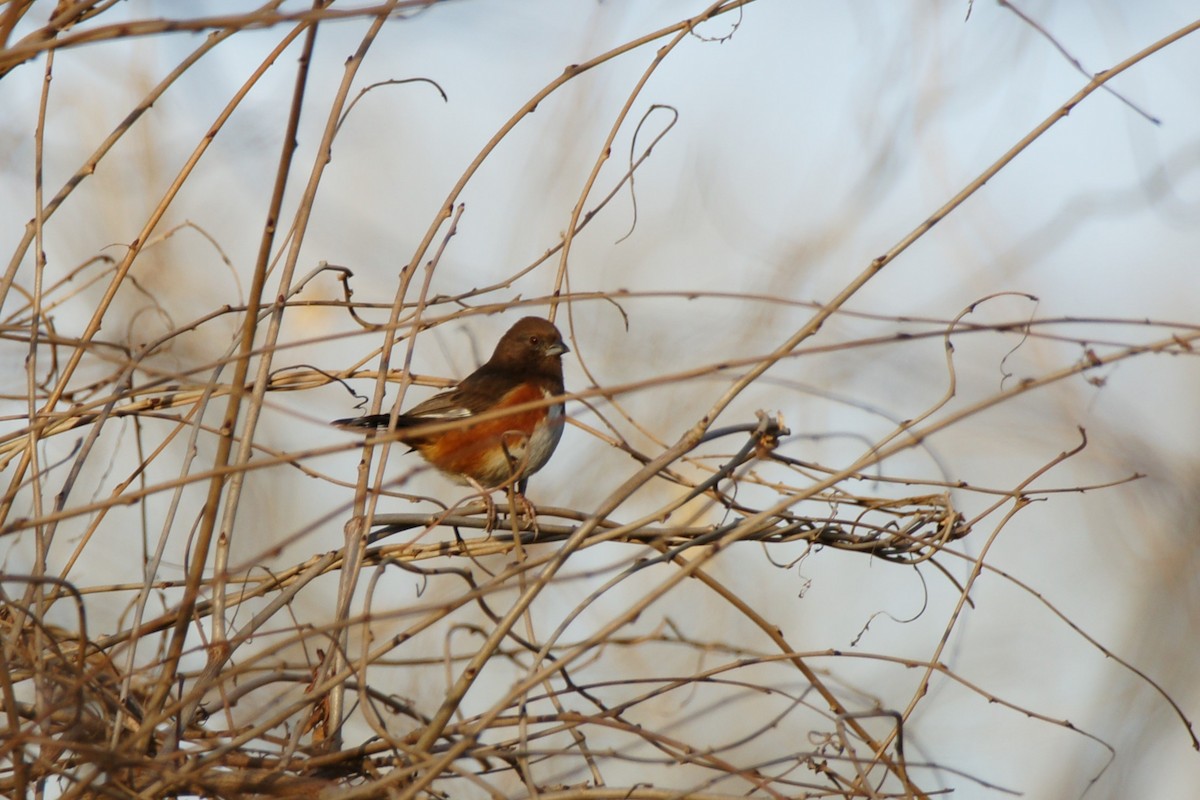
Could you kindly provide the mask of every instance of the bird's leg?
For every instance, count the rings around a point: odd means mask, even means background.
[[[469,476],[464,476],[471,486],[477,490],[478,494],[485,505],[486,511],[486,516],[485,531],[489,536],[496,526],[498,515],[495,503],[492,497],[492,490],[486,489],[478,482]]]
[[[523,476],[515,480],[510,478],[508,485],[510,513],[519,517],[522,513],[527,516],[536,531],[536,509],[525,495],[529,476]],[[528,455],[527,448],[524,452],[518,451],[518,446],[524,446],[527,442],[528,438],[524,433],[516,431],[510,431],[500,438],[509,467],[510,475],[514,476],[521,475]],[[511,445],[507,439],[510,433],[518,440]],[[516,509],[520,505],[520,512]]]
[[[528,518],[536,534],[537,531],[537,511],[535,506],[527,497],[525,493],[527,487],[528,479],[522,478],[514,484],[509,484],[510,513],[514,513],[519,517],[524,515]]]

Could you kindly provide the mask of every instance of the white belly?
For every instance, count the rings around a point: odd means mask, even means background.
[[[564,424],[564,408],[562,403],[548,407],[547,423],[536,428],[529,434],[517,429],[504,432],[498,436],[504,447],[488,450],[491,457],[479,476],[484,484],[490,486],[500,485],[511,479],[515,470],[518,479],[522,479],[541,469],[551,457],[561,437]],[[543,397],[552,397],[552,393],[544,392]]]

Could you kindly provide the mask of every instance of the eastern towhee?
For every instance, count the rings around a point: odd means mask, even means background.
[[[523,495],[528,477],[547,464],[561,437],[564,421],[564,404],[560,402],[496,417],[479,423],[471,423],[471,417],[564,394],[562,355],[570,351],[554,324],[538,317],[525,317],[512,326],[499,341],[490,359],[451,390],[436,395],[397,417],[395,427],[398,439],[420,453],[433,466],[457,482],[470,484],[485,493],[515,480],[518,493]],[[332,424],[353,429],[388,429],[392,421],[387,413],[337,420]],[[462,425],[438,432],[413,436],[405,434],[406,429],[462,419]]]

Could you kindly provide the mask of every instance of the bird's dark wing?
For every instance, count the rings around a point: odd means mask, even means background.
[[[396,426],[398,430],[419,425],[465,418],[486,412],[501,398],[521,381],[520,377],[503,371],[490,370],[485,366],[466,378],[455,388],[438,394],[420,403],[398,416]],[[335,420],[333,424],[343,428],[358,429],[387,429],[390,421],[390,414],[378,414]]]

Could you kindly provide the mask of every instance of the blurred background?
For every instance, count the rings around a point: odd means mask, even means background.
[[[590,513],[642,467],[629,449],[654,457],[699,420],[745,371],[785,342],[855,279],[1104,71],[1196,20],[1193,3],[828,3],[758,0],[701,23],[665,52],[675,33],[613,51],[705,11],[702,1],[469,0],[402,7],[383,24],[353,76],[346,111],[314,193],[305,192],[348,65],[373,20],[357,14],[320,23],[263,303],[274,302],[291,262],[293,294],[271,353],[271,373],[340,376],[265,395],[229,537],[229,574],[278,571],[340,547],[354,504],[362,442],[327,423],[398,399],[397,380],[378,398],[374,372],[403,269],[418,267],[403,300],[435,324],[416,335],[401,323],[389,366],[409,364],[418,384],[445,385],[471,372],[519,315],[550,313],[546,300],[563,282],[555,319],[570,341],[566,386],[583,394],[553,461],[530,482],[533,503]],[[914,707],[903,734],[917,784],[963,797],[1193,797],[1200,767],[1187,722],[1200,714],[1199,370],[1192,354],[1200,304],[1200,33],[1167,44],[1090,95],[850,297],[824,325],[737,395],[714,424],[754,423],[756,409],[780,414],[790,431],[777,453],[820,468],[804,473],[763,462],[736,496],[756,508],[871,454],[908,419],[936,424],[930,436],[841,485],[876,500],[941,495],[975,527],[931,564],[902,567],[836,548],[740,543],[710,557],[707,570],[784,634],[858,711]],[[3,434],[6,509],[0,559],[7,575],[56,574],[82,590],[92,638],[126,629],[140,602],[163,614],[180,602],[178,584],[138,596],[137,585],[184,578],[204,508],[225,402],[198,400],[109,420],[92,443],[87,423],[40,438],[25,469],[29,425],[99,307],[104,321],[53,411],[110,400],[184,393],[228,382],[279,163],[303,36],[270,56],[311,6],[284,1],[270,25],[195,23],[250,14],[244,3],[103,3],[58,36],[70,44],[27,54],[59,4],[10,2],[0,95],[0,252],[6,253]],[[614,634],[633,638],[677,631],[687,647],[661,639],[596,658],[588,678],[632,683],[690,675],[771,646],[741,615],[694,582],[679,584]],[[642,722],[749,769],[816,748],[816,723],[758,692],[727,686],[720,692],[657,695],[639,707]],[[603,581],[654,550],[615,542],[577,552],[533,607],[528,634],[580,640],[600,630],[671,574],[664,564],[590,598]],[[391,614],[370,635],[383,638],[464,589],[395,570],[356,590],[352,613]],[[386,672],[387,691],[434,709],[454,674],[440,659],[479,637],[444,626]],[[376,514],[454,504],[464,491],[395,448],[368,480],[386,484]],[[592,747],[627,747],[605,778],[699,793],[706,782],[596,733]],[[339,579],[328,575],[295,597],[285,625],[329,625]],[[686,489],[652,480],[612,515],[622,523],[652,512]],[[740,677],[820,707],[798,675],[775,663]],[[515,658],[473,688],[463,710],[483,710],[527,669]],[[741,446],[718,439],[674,467],[694,484]],[[81,169],[84,175],[31,242],[39,162],[44,205]],[[133,124],[122,124],[166,77],[222,29],[230,34],[187,67]],[[567,69],[607,55],[523,114],[520,109]],[[728,509],[694,500],[678,524],[722,522]],[[581,768],[545,769],[532,783],[576,785],[590,778]],[[163,19],[177,22],[73,43],[88,30]],[[1144,345],[1146,351],[1040,385],[1051,374]],[[202,670],[206,626],[198,623],[181,669]],[[342,282],[322,264],[346,268],[363,327],[346,311]],[[826,494],[793,509],[814,517],[840,510]],[[960,588],[979,558],[987,567],[959,612]],[[575,208],[596,213],[559,253]],[[438,218],[448,201],[463,206],[451,239]],[[112,282],[132,243],[149,231],[125,278]],[[454,567],[502,571],[512,553]],[[351,720],[346,744],[370,737],[369,723]],[[114,130],[121,136],[91,169],[89,158]],[[53,625],[73,626],[74,609],[55,606]],[[947,668],[920,690],[929,659]],[[433,390],[404,385],[406,407]],[[631,186],[621,179],[653,143]],[[1022,484],[1084,440],[1086,448]],[[158,663],[148,644],[128,664]],[[1009,519],[1018,486],[1031,501]],[[502,614],[515,583],[490,600]],[[260,606],[229,614],[234,629]],[[276,647],[267,632],[247,653]],[[752,792],[736,781],[711,791]],[[483,148],[518,115],[495,149]],[[135,503],[111,498],[145,489]]]

